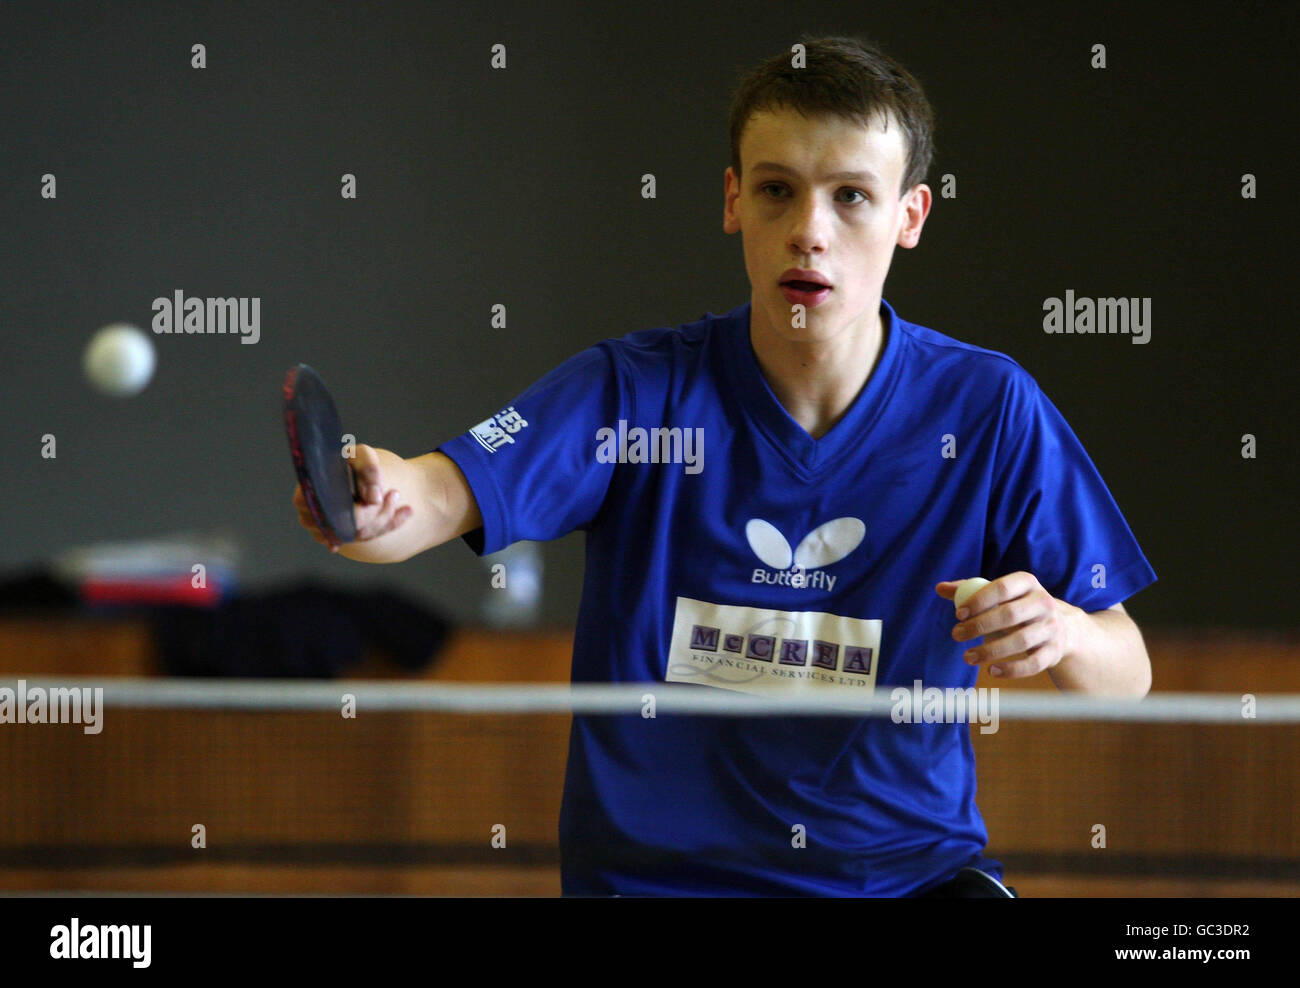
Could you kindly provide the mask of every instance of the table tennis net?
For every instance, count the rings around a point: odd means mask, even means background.
[[[626,718],[630,730],[645,730],[648,743],[672,718],[721,718],[732,724],[792,722],[790,718],[875,718],[897,730],[923,730],[907,718],[961,719],[975,749],[979,807],[991,835],[988,849],[1012,874],[1054,876],[1055,888],[1133,888],[1143,880],[1187,894],[1297,894],[1300,877],[1300,695],[1154,694],[1139,702],[1021,690],[960,697],[908,694],[880,690],[868,698],[787,700],[665,683],[575,686],[115,679],[0,682],[0,891],[71,890],[318,892],[527,895],[559,892],[557,827],[572,716]],[[4,712],[4,689],[28,700],[46,690],[46,717],[15,722],[16,701]],[[88,702],[79,723],[59,690],[103,690],[96,725]]]

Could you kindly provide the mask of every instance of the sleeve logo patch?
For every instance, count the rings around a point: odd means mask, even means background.
[[[470,433],[487,452],[493,453],[505,445],[514,443],[516,434],[529,424],[511,405],[507,408],[471,428]]]

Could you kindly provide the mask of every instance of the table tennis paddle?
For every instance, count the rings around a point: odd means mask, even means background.
[[[318,374],[307,364],[298,364],[286,373],[283,386],[283,404],[285,425],[294,466],[308,509],[318,528],[333,547],[353,541],[357,534],[353,505],[356,499],[355,481],[351,467],[343,454],[341,421],[332,397]]]

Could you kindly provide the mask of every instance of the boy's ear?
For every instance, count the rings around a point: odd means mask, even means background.
[[[932,192],[926,184],[919,184],[909,191],[906,196],[907,202],[905,206],[906,220],[900,232],[898,245],[907,249],[914,248],[919,242],[923,226],[932,206]]]
[[[734,205],[739,193],[739,182],[731,166],[728,166],[724,173],[724,205],[723,228],[725,233],[732,234],[740,231],[739,221],[735,213]]]

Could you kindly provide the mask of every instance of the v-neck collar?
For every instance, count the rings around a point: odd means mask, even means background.
[[[732,311],[728,336],[729,362],[736,375],[736,392],[750,416],[771,441],[795,467],[806,474],[816,473],[839,461],[848,448],[861,443],[863,437],[879,417],[894,383],[900,345],[897,316],[891,306],[881,298],[882,348],[871,375],[842,418],[821,439],[814,439],[789,413],[775,395],[763,374],[750,340],[751,301]]]

